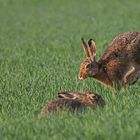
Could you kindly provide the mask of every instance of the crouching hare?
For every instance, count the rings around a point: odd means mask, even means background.
[[[78,92],[61,92],[59,93],[58,94],[58,99],[51,101],[51,102],[44,106],[40,114],[39,113],[39,118],[43,117],[41,116],[46,116],[50,113],[58,110],[59,111],[63,111],[65,109],[72,112],[77,111],[81,111],[87,108],[88,108],[104,107],[105,106],[105,102],[103,98],[99,95],[95,93],[91,92],[80,93]]]
[[[135,83],[140,76],[140,32],[127,32],[118,36],[110,43],[108,47],[98,61],[96,61],[96,46],[95,42],[91,39],[90,39],[87,44],[83,38],[82,37],[82,42],[84,50],[86,54],[87,58],[81,63],[80,68],[79,75],[79,79],[82,80],[86,79],[87,77],[91,77],[95,79],[101,83],[105,85],[113,88],[117,90],[119,90],[127,85],[130,85]]]

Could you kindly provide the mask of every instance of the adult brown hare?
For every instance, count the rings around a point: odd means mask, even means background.
[[[39,116],[42,116],[42,114],[46,116],[47,115],[51,112],[53,112],[59,110],[61,111],[65,109],[69,111],[82,111],[84,109],[89,107],[90,108],[96,108],[97,106],[100,107],[104,107],[105,103],[104,99],[99,95],[95,93],[91,92],[82,93],[74,92],[62,92],[58,93],[58,99],[52,101],[43,107],[42,112],[41,110],[41,115]]]
[[[82,37],[82,41],[83,47],[87,57],[81,64],[80,66],[79,77],[80,80],[86,79],[87,77],[91,77],[103,84],[113,88],[119,90],[123,87],[126,87],[126,85],[130,85],[136,82],[137,80],[140,76],[140,32],[126,32],[116,37],[108,46],[108,47],[98,61],[96,61],[96,46],[95,42],[91,39],[90,39],[87,44]]]

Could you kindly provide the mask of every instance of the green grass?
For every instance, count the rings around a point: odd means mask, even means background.
[[[140,2],[137,0],[120,0],[116,1],[108,0],[72,0],[68,1],[64,0],[0,0],[0,140],[25,140],[23,139],[32,140],[83,140],[104,139],[109,140],[140,139],[140,81],[133,86],[128,88],[128,90],[116,94],[101,85],[91,78],[84,81],[78,81],[77,76],[79,69],[80,62],[86,57],[80,45],[81,45],[80,39],[83,35],[86,38],[95,38],[97,45],[97,58],[101,55],[107,46],[108,42],[115,36],[126,31],[140,31],[140,7],[139,9]],[[45,104],[57,97],[57,92],[65,90],[68,91],[78,91],[82,92],[87,91],[95,91],[104,97],[107,106],[103,109],[90,110],[85,113],[78,114],[74,114],[66,112],[60,116],[57,112],[45,119],[37,120],[37,115]]]

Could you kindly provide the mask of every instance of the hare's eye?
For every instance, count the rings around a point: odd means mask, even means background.
[[[94,66],[92,64],[88,64],[87,66],[86,64],[86,68],[92,68]]]
[[[100,95],[94,95],[93,98],[94,99],[98,100],[102,98],[101,97]]]
[[[96,96],[94,95],[91,97],[94,99],[96,99]]]

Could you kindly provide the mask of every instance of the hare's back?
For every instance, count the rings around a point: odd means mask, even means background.
[[[46,106],[44,107],[43,112],[47,113],[48,112],[52,112],[58,110],[68,109],[68,110],[72,111],[76,109],[80,109],[85,107],[86,105],[81,102],[80,101],[71,99],[60,98],[51,102]]]
[[[118,58],[119,59],[127,58],[128,57],[130,58],[134,56],[134,53],[137,53],[136,56],[139,52],[140,54],[140,32],[126,32],[118,36],[110,43],[108,47],[105,51],[103,55],[101,57],[99,61],[99,63],[108,63],[110,60]]]

